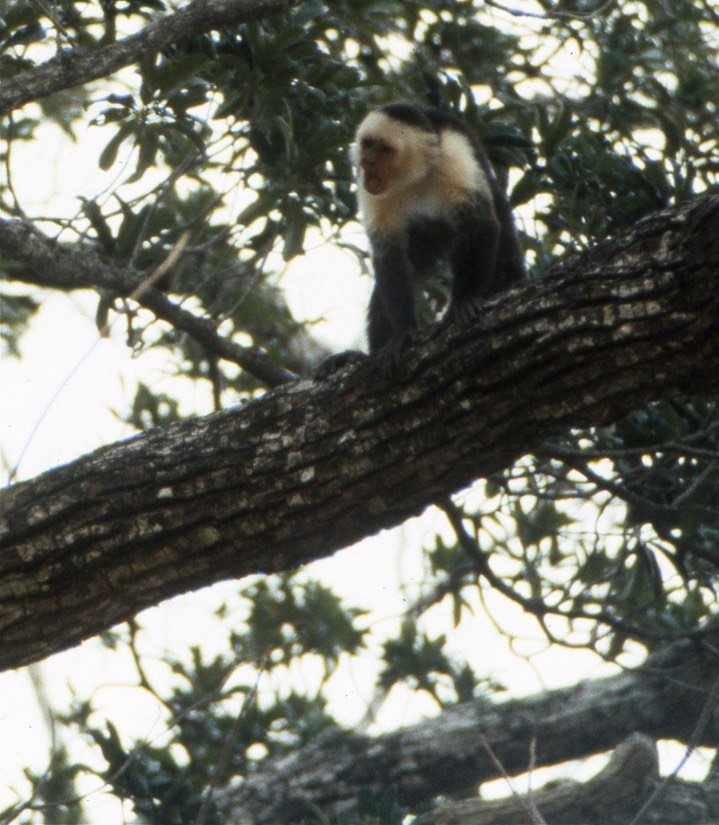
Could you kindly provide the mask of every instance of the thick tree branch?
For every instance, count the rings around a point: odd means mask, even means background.
[[[476,329],[440,328],[428,329],[406,353],[404,382],[381,386],[369,362],[324,382],[293,382],[246,406],[150,432],[99,451],[6,491],[0,502],[0,668],[23,664],[67,647],[167,597],[231,577],[289,568],[313,560],[416,514],[433,501],[507,465],[566,428],[606,424],[649,401],[682,393],[709,394],[719,387],[719,194],[652,217],[625,235],[490,303]]]
[[[276,386],[294,378],[292,374],[272,362],[263,350],[239,345],[217,333],[214,323],[178,306],[159,290],[146,285],[148,274],[135,269],[113,266],[102,259],[95,248],[86,244],[63,246],[48,238],[31,226],[21,221],[0,220],[0,250],[23,264],[25,269],[13,274],[15,280],[51,288],[67,290],[89,288],[100,289],[115,295],[132,298],[178,330],[187,333],[213,355],[240,366],[270,386]]]
[[[47,62],[17,75],[0,84],[0,116],[28,102],[40,99],[52,93],[94,80],[107,77],[121,68],[133,64],[141,58],[165,48],[183,38],[222,27],[254,20],[285,10],[296,4],[299,0],[195,0],[181,9],[149,24],[140,32],[92,52],[84,52],[76,49],[64,50]]]
[[[470,796],[464,802],[448,802],[435,812],[438,825],[489,822],[529,822],[529,818],[505,800],[504,818],[475,798],[479,783],[498,778],[497,761],[510,777],[527,772],[530,768],[551,765],[606,752],[632,735],[691,742],[719,672],[719,637],[714,633],[701,642],[678,642],[653,655],[639,669],[565,688],[496,704],[480,701],[452,707],[433,719],[371,739],[331,730],[298,752],[267,762],[228,799],[227,819],[239,825],[280,825],[301,820],[316,806],[327,813],[351,810],[361,787],[379,792],[394,784],[400,804],[418,810],[440,796]],[[626,798],[604,798],[605,819],[590,817],[590,799],[579,785],[557,797],[549,795],[535,799],[549,823],[621,822],[627,811]],[[655,788],[657,779],[649,754],[642,757],[649,767],[626,775],[625,795],[636,797],[635,812]],[[714,713],[709,716],[713,721],[701,731],[700,745],[719,746],[719,730]],[[692,821],[666,817],[663,822]],[[712,820],[696,817],[695,822]]]

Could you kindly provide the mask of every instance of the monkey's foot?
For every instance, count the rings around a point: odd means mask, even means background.
[[[349,350],[332,355],[325,359],[313,373],[313,378],[317,380],[325,380],[346,366],[356,364],[367,359],[367,354],[357,350]]]
[[[461,303],[453,304],[450,308],[445,317],[445,322],[454,322],[463,327],[472,327],[478,320],[481,313],[481,307],[483,302],[479,299],[464,299]]]
[[[372,353],[373,367],[382,379],[397,381],[402,379],[402,352],[404,348],[411,340],[411,335],[407,334],[393,338],[387,343],[376,353]]]

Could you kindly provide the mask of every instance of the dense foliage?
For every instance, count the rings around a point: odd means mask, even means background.
[[[282,273],[304,252],[328,242],[346,249],[366,269],[365,252],[354,243],[355,201],[347,149],[355,125],[369,104],[413,97],[459,110],[484,139],[501,178],[507,181],[534,278],[558,256],[592,247],[649,213],[694,197],[717,184],[719,173],[719,15],[709,0],[673,0],[488,3],[451,1],[307,0],[286,13],[189,37],[104,80],[58,91],[3,118],[1,159],[8,179],[0,198],[4,216],[29,221],[62,244],[90,243],[111,264],[152,273],[175,249],[180,255],[159,284],[172,301],[212,322],[222,336],[266,351],[274,363],[294,373],[308,373],[323,353],[310,324],[294,319],[282,290]],[[424,581],[401,619],[380,628],[369,621],[359,586],[348,608],[328,588],[300,572],[245,583],[216,610],[218,653],[175,651],[149,675],[142,637],[153,633],[133,624],[103,636],[107,648],[131,653],[137,686],[155,697],[168,732],[160,741],[134,741],[83,697],[60,716],[61,742],[81,734],[90,745],[84,756],[58,745],[46,773],[27,773],[34,792],[4,817],[19,822],[80,823],[84,804],[77,795],[76,776],[95,774],[146,823],[223,822],[215,791],[253,771],[261,758],[296,750],[333,723],[336,709],[327,690],[339,671],[367,660],[376,686],[374,712],[399,685],[442,706],[491,694],[499,686],[448,645],[448,628],[471,626],[484,599],[520,605],[552,643],[590,649],[613,660],[637,642],[649,649],[710,627],[716,613],[719,552],[719,410],[714,399],[660,402],[607,429],[571,433],[450,502],[443,502],[420,550]],[[48,59],[59,49],[98,51],[168,13],[162,0],[42,3],[18,0],[5,6],[0,21],[0,83]],[[97,299],[97,328],[125,338],[134,355],[161,350],[176,376],[210,384],[217,409],[266,390],[264,377],[230,363],[182,331],[157,320],[141,303],[100,290]],[[61,216],[23,203],[13,154],[21,142],[50,153],[58,128],[75,140],[102,134],[96,191],[74,193]],[[11,285],[0,298],[6,355],[22,358],[23,339],[48,293],[22,283],[24,261],[5,257],[0,270]],[[177,399],[139,380],[134,402],[122,417],[136,428],[161,425],[180,415]],[[357,820],[397,824],[404,815],[390,791],[380,799],[362,797]]]

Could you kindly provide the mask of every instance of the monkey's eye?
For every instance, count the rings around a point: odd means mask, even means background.
[[[363,152],[370,152],[376,155],[388,154],[394,151],[393,147],[392,147],[381,140],[373,138],[363,138],[361,142],[361,147]]]

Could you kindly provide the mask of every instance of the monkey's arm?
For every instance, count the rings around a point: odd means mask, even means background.
[[[417,327],[412,265],[407,253],[406,244],[402,239],[391,239],[375,236],[371,240],[375,283],[368,310],[368,334],[370,354],[376,356],[377,369],[384,375],[392,375],[398,364],[402,347],[407,338]],[[341,368],[364,360],[367,356],[355,349],[331,356],[325,360],[315,372],[314,377],[322,381]]]
[[[368,331],[370,351],[373,355],[390,343],[401,341],[417,328],[412,265],[403,239],[389,239],[375,236],[372,240],[373,261],[375,284],[369,308],[369,327]]]
[[[450,252],[450,260],[453,276],[450,315],[460,323],[468,325],[477,321],[479,304],[490,295],[501,290],[501,274],[497,269],[501,232],[501,227],[492,205],[480,200],[475,200],[461,207],[455,216],[452,242]]]

